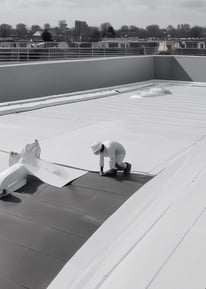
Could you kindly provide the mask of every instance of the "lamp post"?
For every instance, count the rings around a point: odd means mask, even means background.
[[[166,38],[167,32],[168,31],[164,30],[164,52],[166,55]]]

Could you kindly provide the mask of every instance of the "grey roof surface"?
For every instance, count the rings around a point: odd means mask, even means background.
[[[46,288],[63,266],[108,217],[116,211],[131,195],[153,177],[145,175],[133,174],[126,176],[119,174],[116,178],[102,177],[94,173],[88,173],[61,189],[43,183],[34,177],[30,176],[28,180],[28,184],[17,192],[7,196],[0,201],[0,226],[1,230],[0,241],[0,289],[21,289],[25,288],[34,289],[41,289]]]

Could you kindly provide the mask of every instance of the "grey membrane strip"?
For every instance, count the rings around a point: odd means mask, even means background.
[[[28,179],[28,184],[18,191],[0,200],[0,266],[1,270],[0,275],[0,289],[45,289],[65,264],[109,216],[115,212],[129,197],[143,185],[153,177],[135,174],[127,176],[120,174],[116,178],[102,177],[94,173],[87,173],[61,189],[45,184],[31,176]]]

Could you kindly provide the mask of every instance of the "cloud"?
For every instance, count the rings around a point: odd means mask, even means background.
[[[86,0],[88,1],[82,0],[57,0],[59,1],[51,0],[16,0],[16,3],[22,5],[24,2],[25,6],[26,4],[29,6],[35,6],[35,7],[40,5],[41,6],[63,6],[81,8],[96,8],[107,5],[110,5],[110,0],[103,0],[105,1],[99,0]],[[11,2],[14,0],[0,0],[0,2],[3,1]]]
[[[44,6],[59,7],[63,6],[65,7],[82,8],[80,9],[89,8],[87,9],[92,8],[110,7],[115,3],[119,3],[123,0],[114,0],[111,4],[111,1],[109,0],[86,0],[88,1],[82,0],[57,0],[59,1],[51,0],[16,0],[14,5],[17,6],[21,6],[21,8],[24,4],[27,7],[35,7]],[[12,4],[13,0],[0,0],[0,3],[8,3]]]
[[[22,22],[28,25],[35,23],[41,25],[47,22],[54,26],[60,19],[65,19],[70,27],[72,26],[75,20],[78,19],[85,21],[90,25],[98,26],[104,22],[110,22],[114,27],[118,28],[124,25],[135,25],[139,27],[145,27],[151,24],[158,24],[161,28],[170,24],[174,26],[180,23],[188,23],[192,25],[205,25],[206,0],[121,0],[38,0],[0,0],[0,21],[13,24]]]
[[[84,9],[100,9],[106,6],[108,9],[113,6],[117,7],[118,6],[127,7],[130,11],[132,8],[137,9],[144,9],[149,10],[153,9],[157,10],[164,9],[169,9],[173,8],[174,9],[179,8],[192,9],[199,10],[206,7],[206,1],[204,0],[145,0],[129,0],[125,1],[121,0],[113,0],[112,2],[109,0],[62,0],[15,0],[0,0],[0,4],[4,4],[13,6],[18,7],[23,7],[27,8],[46,7],[48,6],[53,7],[68,7],[79,9],[77,8]]]
[[[182,1],[179,3],[180,7],[187,9],[189,9],[200,10],[204,8],[205,10],[206,8],[206,2],[203,0],[184,0],[186,1]]]
[[[86,0],[88,1],[82,0],[74,0],[75,3],[79,6],[86,5],[94,7],[94,6],[99,7],[99,6],[107,4],[111,2],[112,1],[107,0],[101,1],[103,0]],[[71,2],[71,0],[62,0],[66,2]]]
[[[157,8],[157,9],[161,7],[165,7],[169,5],[170,5],[171,1],[169,0],[153,0],[155,1],[147,0],[130,0],[130,4],[137,6],[140,6],[151,9],[152,8]]]
[[[159,0],[127,0],[131,3],[130,4],[137,7],[138,6],[143,7],[148,10],[154,9],[155,10],[167,9],[165,10],[174,9],[183,9],[191,11],[197,11],[203,9],[201,8],[206,8],[206,1],[204,0]]]
[[[15,2],[12,0],[0,0],[0,4],[4,5],[8,7],[14,8],[31,8],[36,7],[47,6],[51,5],[51,1],[47,0],[15,0]]]

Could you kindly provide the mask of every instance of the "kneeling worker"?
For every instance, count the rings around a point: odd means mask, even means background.
[[[131,164],[127,163],[128,162],[123,162],[124,159],[126,154],[125,148],[119,143],[115,141],[106,141],[102,143],[98,141],[92,145],[92,149],[94,154],[96,155],[100,155],[99,166],[100,164],[100,175],[114,176],[116,175],[118,170],[123,171],[125,175],[129,174],[131,169]],[[109,162],[110,170],[104,173],[104,157],[108,157],[110,158]]]

